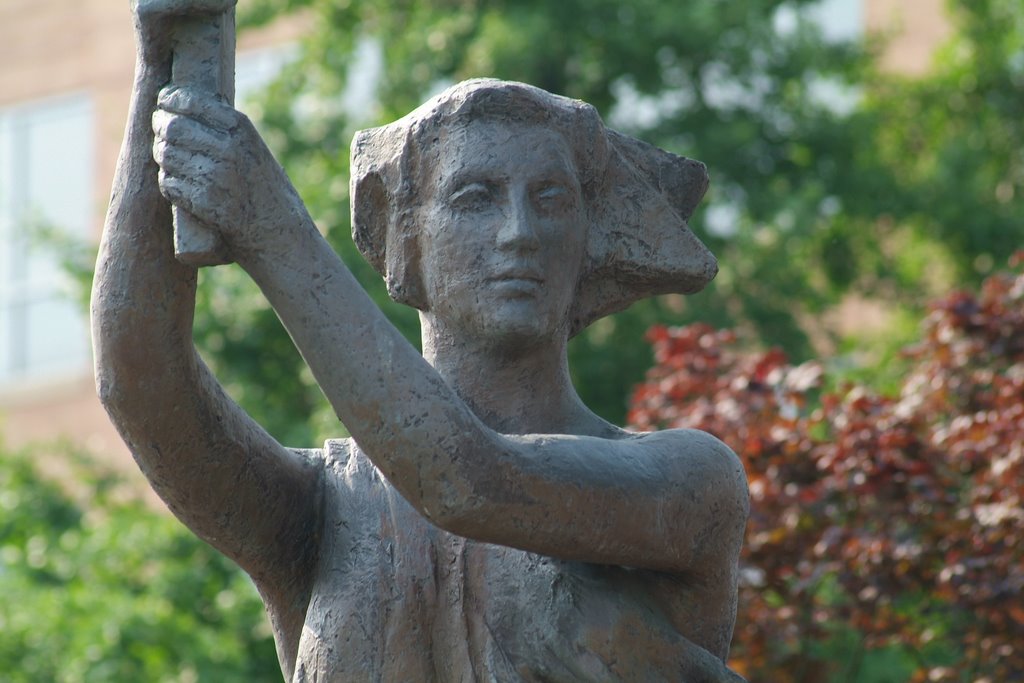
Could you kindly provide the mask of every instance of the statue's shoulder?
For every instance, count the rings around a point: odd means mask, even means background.
[[[733,453],[732,449],[720,439],[708,432],[697,429],[687,428],[673,428],[655,431],[635,432],[625,430],[616,440],[631,443],[641,448],[672,449],[710,451],[720,451],[724,453]]]
[[[695,429],[678,428],[660,431],[639,433],[632,437],[640,450],[638,457],[657,456],[661,458],[665,457],[688,476],[702,472],[719,471],[726,468],[735,472],[737,484],[745,489],[746,485],[742,461],[732,448],[715,436],[707,432]]]
[[[720,453],[724,455],[734,455],[732,449],[720,439],[708,432],[696,429],[684,428],[677,428],[659,431],[638,433],[632,436],[639,442],[647,444],[652,447],[660,446],[664,447],[677,448],[684,452],[690,452],[699,451],[704,453],[711,452]]]

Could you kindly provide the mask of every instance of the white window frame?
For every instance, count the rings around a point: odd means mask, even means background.
[[[87,373],[91,364],[86,312],[70,299],[70,279],[58,270],[44,246],[23,241],[34,219],[41,219],[56,229],[81,239],[92,239],[97,215],[95,201],[95,106],[86,93],[74,93],[0,108],[0,390],[4,391],[67,379]],[[63,121],[78,129],[70,145],[65,142],[59,153],[68,157],[54,163],[54,158],[34,157],[47,151],[32,148],[32,127]],[[44,325],[32,327],[29,316],[42,314],[46,307],[54,307],[45,315],[58,315],[56,320],[47,318]],[[71,170],[67,175],[49,174],[46,165],[67,161]],[[41,183],[43,198],[32,202],[32,177],[41,163],[43,175],[35,177],[37,194]],[[52,215],[63,213],[74,217],[64,225]],[[61,192],[73,183],[70,192]]]

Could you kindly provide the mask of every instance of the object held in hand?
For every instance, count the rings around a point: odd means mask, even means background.
[[[233,103],[234,95],[235,12],[233,8],[223,13],[199,15],[183,18],[176,29],[172,65],[172,85],[216,94],[229,103]],[[173,206],[174,244],[176,258],[183,263],[195,266],[211,266],[230,262],[225,245],[215,229],[181,207]]]

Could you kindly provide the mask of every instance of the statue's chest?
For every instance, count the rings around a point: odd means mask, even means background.
[[[326,512],[320,568],[299,646],[294,682],[432,682],[599,681],[644,680],[620,669],[637,634],[665,624],[639,575],[623,569],[564,562],[515,549],[469,541],[435,528],[408,505],[362,455],[353,455],[333,479],[330,472],[325,496]]]
[[[432,656],[440,622],[438,608],[445,598],[445,559],[436,557],[440,531],[425,521],[404,501],[361,454],[353,453],[347,460],[328,462],[324,501],[325,511],[319,568],[301,636],[294,681],[325,683],[367,681],[468,681],[473,679],[439,676]]]

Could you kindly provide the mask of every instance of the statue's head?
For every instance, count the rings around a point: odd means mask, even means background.
[[[598,317],[623,309],[638,299],[659,293],[700,291],[718,270],[715,259],[685,224],[708,185],[704,166],[607,129],[592,106],[523,84],[481,79],[455,85],[393,124],[357,133],[352,148],[352,219],[355,244],[385,279],[392,298],[457,324],[460,317],[473,317],[474,324],[549,333],[558,327],[573,335]]]

